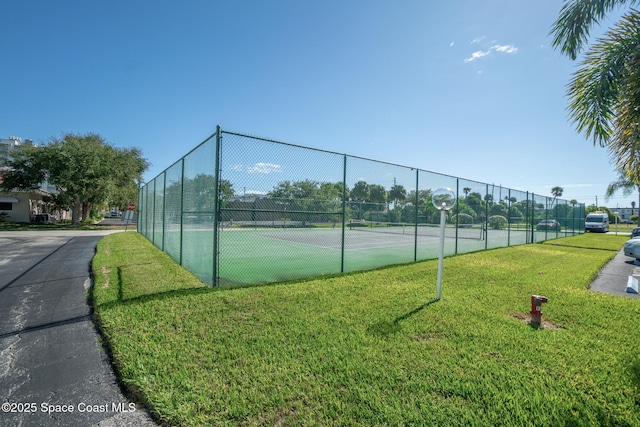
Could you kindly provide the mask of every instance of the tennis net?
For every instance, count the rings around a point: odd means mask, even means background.
[[[428,236],[440,236],[439,224],[391,222],[370,221],[358,220],[353,220],[349,222],[349,229],[354,231],[369,232],[406,235],[411,236],[417,235]],[[482,231],[479,225],[474,227],[458,228],[458,237],[467,238],[481,238]],[[456,229],[454,225],[450,225],[445,227],[445,237],[456,237]]]

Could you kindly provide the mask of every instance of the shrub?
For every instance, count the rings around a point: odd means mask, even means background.
[[[454,216],[452,220],[454,222],[458,221],[457,222],[460,227],[471,227],[473,224],[473,217],[470,215],[465,213],[461,213],[456,216],[458,217]]]
[[[491,228],[497,230],[503,229],[507,226],[508,220],[504,216],[498,215],[493,215],[488,218],[488,223]]]

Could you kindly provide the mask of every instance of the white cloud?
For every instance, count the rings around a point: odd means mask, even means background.
[[[487,56],[496,52],[504,53],[509,54],[513,54],[518,52],[518,48],[513,45],[503,45],[495,44],[487,50],[481,51],[483,50],[473,52],[470,57],[466,58],[464,61],[465,63],[474,61],[475,60]]]
[[[516,53],[518,50],[518,48],[512,45],[495,45],[491,48],[495,50],[495,51],[508,53],[509,54]]]
[[[471,56],[470,57],[465,59],[465,62],[471,62],[477,59],[485,56],[490,54],[491,53],[490,49],[489,51],[479,51],[473,52]]]
[[[251,174],[256,173],[262,174],[277,173],[282,173],[282,166],[277,164],[260,162],[255,164],[252,166],[247,168],[247,172]]]
[[[484,34],[483,36],[476,38],[470,43],[472,44],[478,44],[486,38],[486,37]]]

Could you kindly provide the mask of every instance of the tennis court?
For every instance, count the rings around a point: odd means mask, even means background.
[[[183,261],[193,273],[210,284],[215,281],[220,285],[254,284],[297,279],[306,277],[364,270],[390,265],[437,258],[439,246],[439,228],[434,226],[416,231],[414,226],[403,228],[382,226],[378,228],[345,228],[343,237],[342,227],[312,228],[273,228],[265,227],[245,228],[225,227],[217,233],[219,241],[218,246],[219,251],[217,277],[207,280],[214,270],[213,247],[213,229],[195,228],[183,232],[184,239],[189,242],[184,248]],[[483,236],[480,228],[457,229],[447,226],[445,234],[445,255],[472,252],[487,249],[527,243],[527,230],[490,230]],[[544,232],[536,232],[535,240],[546,240]],[[202,256],[208,253],[212,256]]]
[[[255,284],[364,270],[434,258],[438,257],[440,212],[432,205],[432,194],[439,188],[449,188],[456,193],[457,204],[446,217],[445,254],[450,255],[536,242],[583,232],[584,205],[528,192],[350,155],[320,150],[224,131],[218,127],[214,134],[140,189],[138,231],[207,284],[214,285]],[[555,220],[563,231],[534,231],[541,220]]]

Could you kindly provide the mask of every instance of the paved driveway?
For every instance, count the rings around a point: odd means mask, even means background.
[[[99,239],[114,231],[39,231],[17,232],[0,232],[0,363],[0,426],[92,426],[154,425],[145,411],[123,397],[92,322],[90,308],[87,303],[87,291],[91,285],[90,263]]]
[[[634,264],[634,259],[624,255],[624,250],[620,250],[615,256],[600,272],[589,288],[594,291],[632,298],[640,299],[640,294],[626,292],[627,284],[629,276],[633,276],[640,280],[640,268]]]

